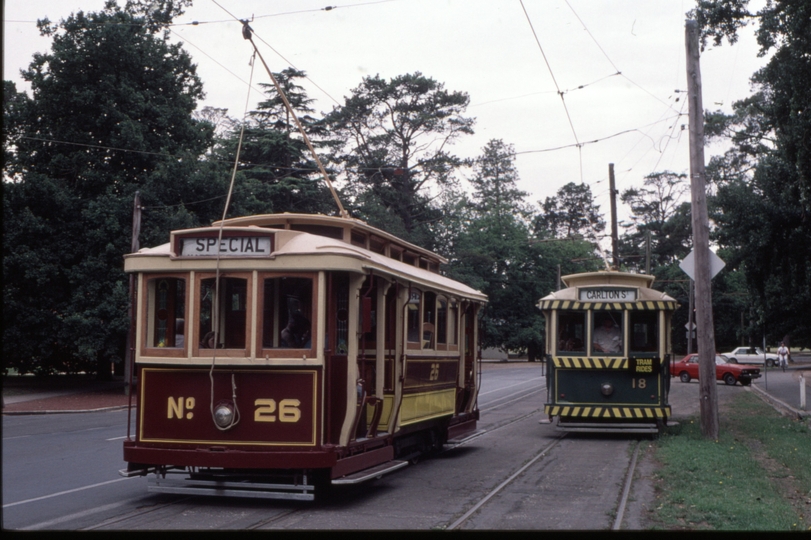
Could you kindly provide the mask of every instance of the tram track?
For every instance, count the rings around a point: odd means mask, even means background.
[[[556,447],[570,434],[564,432],[542,448],[519,468],[482,496],[473,504],[457,519],[448,525],[445,530],[458,530],[471,521],[471,519],[499,494],[503,492],[524,475],[534,465],[543,458],[549,456]],[[614,519],[610,530],[621,530],[627,504],[630,494],[640,450],[640,440],[632,441],[633,452],[625,472],[621,488],[618,493],[618,499]],[[588,440],[582,442],[588,445]],[[528,416],[522,414],[522,418]],[[521,419],[516,417],[515,421]]]

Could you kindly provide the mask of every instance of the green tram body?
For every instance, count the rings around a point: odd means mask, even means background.
[[[674,299],[649,287],[654,280],[653,276],[610,271],[566,275],[562,279],[566,287],[541,299],[538,304],[546,319],[547,400],[543,411],[551,418],[558,417],[557,429],[561,431],[655,433],[666,423],[671,414],[668,398],[670,381],[669,366],[671,355],[671,318],[678,305]],[[605,350],[598,350],[598,343],[603,343]]]

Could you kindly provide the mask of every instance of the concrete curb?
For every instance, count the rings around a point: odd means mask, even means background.
[[[7,416],[39,415],[50,414],[71,414],[86,413],[110,411],[127,409],[129,405],[124,405],[120,406],[115,406],[92,409],[72,410],[53,410],[31,411],[2,411],[2,415]]]
[[[792,415],[801,420],[807,418],[811,418],[811,412],[807,411],[802,411],[793,407],[782,401],[772,396],[757,386],[753,384],[747,387],[753,391],[762,399],[771,405],[780,412]]]

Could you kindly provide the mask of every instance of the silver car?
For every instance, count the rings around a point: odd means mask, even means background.
[[[747,364],[764,364],[769,367],[779,365],[778,355],[770,353],[765,353],[760,347],[739,347],[729,352],[724,353],[732,363]]]

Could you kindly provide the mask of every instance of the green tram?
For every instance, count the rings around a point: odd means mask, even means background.
[[[659,431],[671,414],[668,398],[670,381],[669,366],[671,355],[671,318],[678,305],[674,299],[661,292],[652,289],[653,276],[610,271],[565,275],[562,280],[566,287],[541,299],[538,304],[546,319],[547,400],[543,411],[551,418],[558,417],[557,429],[562,431],[651,433]]]

